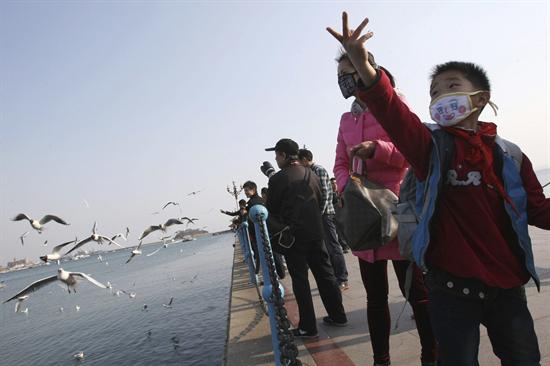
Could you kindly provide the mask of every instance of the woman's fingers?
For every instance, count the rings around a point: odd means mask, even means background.
[[[373,36],[373,32],[371,31],[368,32],[368,33],[360,37],[358,40],[360,43],[363,43],[369,39]]]
[[[357,28],[356,28],[351,37],[354,38],[358,38],[365,26],[368,24],[369,20],[368,18],[365,18]]]
[[[332,29],[333,28],[327,27],[326,30],[335,38],[341,43],[343,42],[343,36],[341,35],[337,32]]]
[[[343,38],[344,40],[348,38],[349,36],[348,21],[348,17],[346,12],[344,11],[342,14],[342,18],[343,34],[342,32]]]

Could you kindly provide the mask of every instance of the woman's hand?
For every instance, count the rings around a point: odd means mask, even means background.
[[[351,156],[356,156],[363,160],[371,159],[374,155],[377,145],[376,141],[366,141],[352,147],[350,151]]]

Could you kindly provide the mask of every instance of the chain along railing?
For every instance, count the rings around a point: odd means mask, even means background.
[[[248,227],[248,223],[245,221],[238,226],[237,233],[238,237],[244,257],[245,262],[248,266],[250,279],[250,283],[257,285],[259,284],[258,277],[256,274],[254,257],[249,238]]]
[[[294,339],[290,330],[290,324],[284,304],[284,289],[279,282],[277,275],[266,222],[268,215],[267,209],[261,205],[255,205],[250,210],[249,215],[254,223],[255,227],[256,238],[264,283],[262,294],[264,299],[268,306],[268,314],[270,319],[271,335],[276,366],[298,366],[302,365],[301,361],[297,359],[298,353],[298,349],[294,343]]]

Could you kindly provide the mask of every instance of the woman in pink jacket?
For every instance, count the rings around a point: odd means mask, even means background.
[[[351,155],[355,155],[352,168],[356,172],[365,175],[372,181],[391,190],[397,195],[408,165],[401,153],[397,150],[382,127],[357,98],[353,103],[351,112],[347,112],[342,115],[338,133],[334,171],[339,193],[343,191],[349,177],[349,160]],[[404,294],[405,275],[409,262],[400,257],[397,239],[378,249],[352,252],[358,257],[363,284],[366,288],[368,325],[374,357],[374,365],[390,365],[389,341],[391,322],[388,304],[388,290],[387,261],[391,260],[402,293]],[[427,293],[420,270],[415,265],[413,275],[413,280],[409,301],[413,310],[422,348],[421,355],[422,365],[436,365],[436,345],[429,320]],[[343,95],[346,99],[354,95],[357,82],[360,78],[345,53],[338,58],[338,81]],[[376,67],[373,56],[369,53],[369,62]]]

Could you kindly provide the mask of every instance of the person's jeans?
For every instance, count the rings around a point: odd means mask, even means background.
[[[325,245],[330,258],[336,279],[339,284],[348,281],[348,273],[341,245],[338,241],[338,237],[335,224],[335,215],[327,214],[322,215],[324,231]]]
[[[388,286],[387,260],[381,260],[371,263],[358,258],[359,262],[362,280],[366,291],[367,299],[367,318],[373,353],[374,362],[378,364],[385,364],[390,362],[390,347],[389,342],[391,323],[388,301],[389,284]],[[421,345],[421,361],[426,362],[434,362],[437,357],[437,350],[436,341],[432,329],[428,312],[428,296],[421,270],[413,263],[413,274],[409,298],[409,302],[413,311]],[[411,262],[404,260],[393,260],[392,264],[402,293],[405,297],[405,281],[407,269]]]
[[[429,290],[429,305],[431,321],[434,332],[439,343],[439,366],[453,366],[478,365],[478,353],[480,338],[480,323],[485,326],[495,354],[501,361],[502,366],[525,366],[540,365],[540,354],[532,318],[527,306],[524,287],[520,287],[507,290],[487,287],[475,280],[461,279],[445,273],[429,271],[426,280]]]

